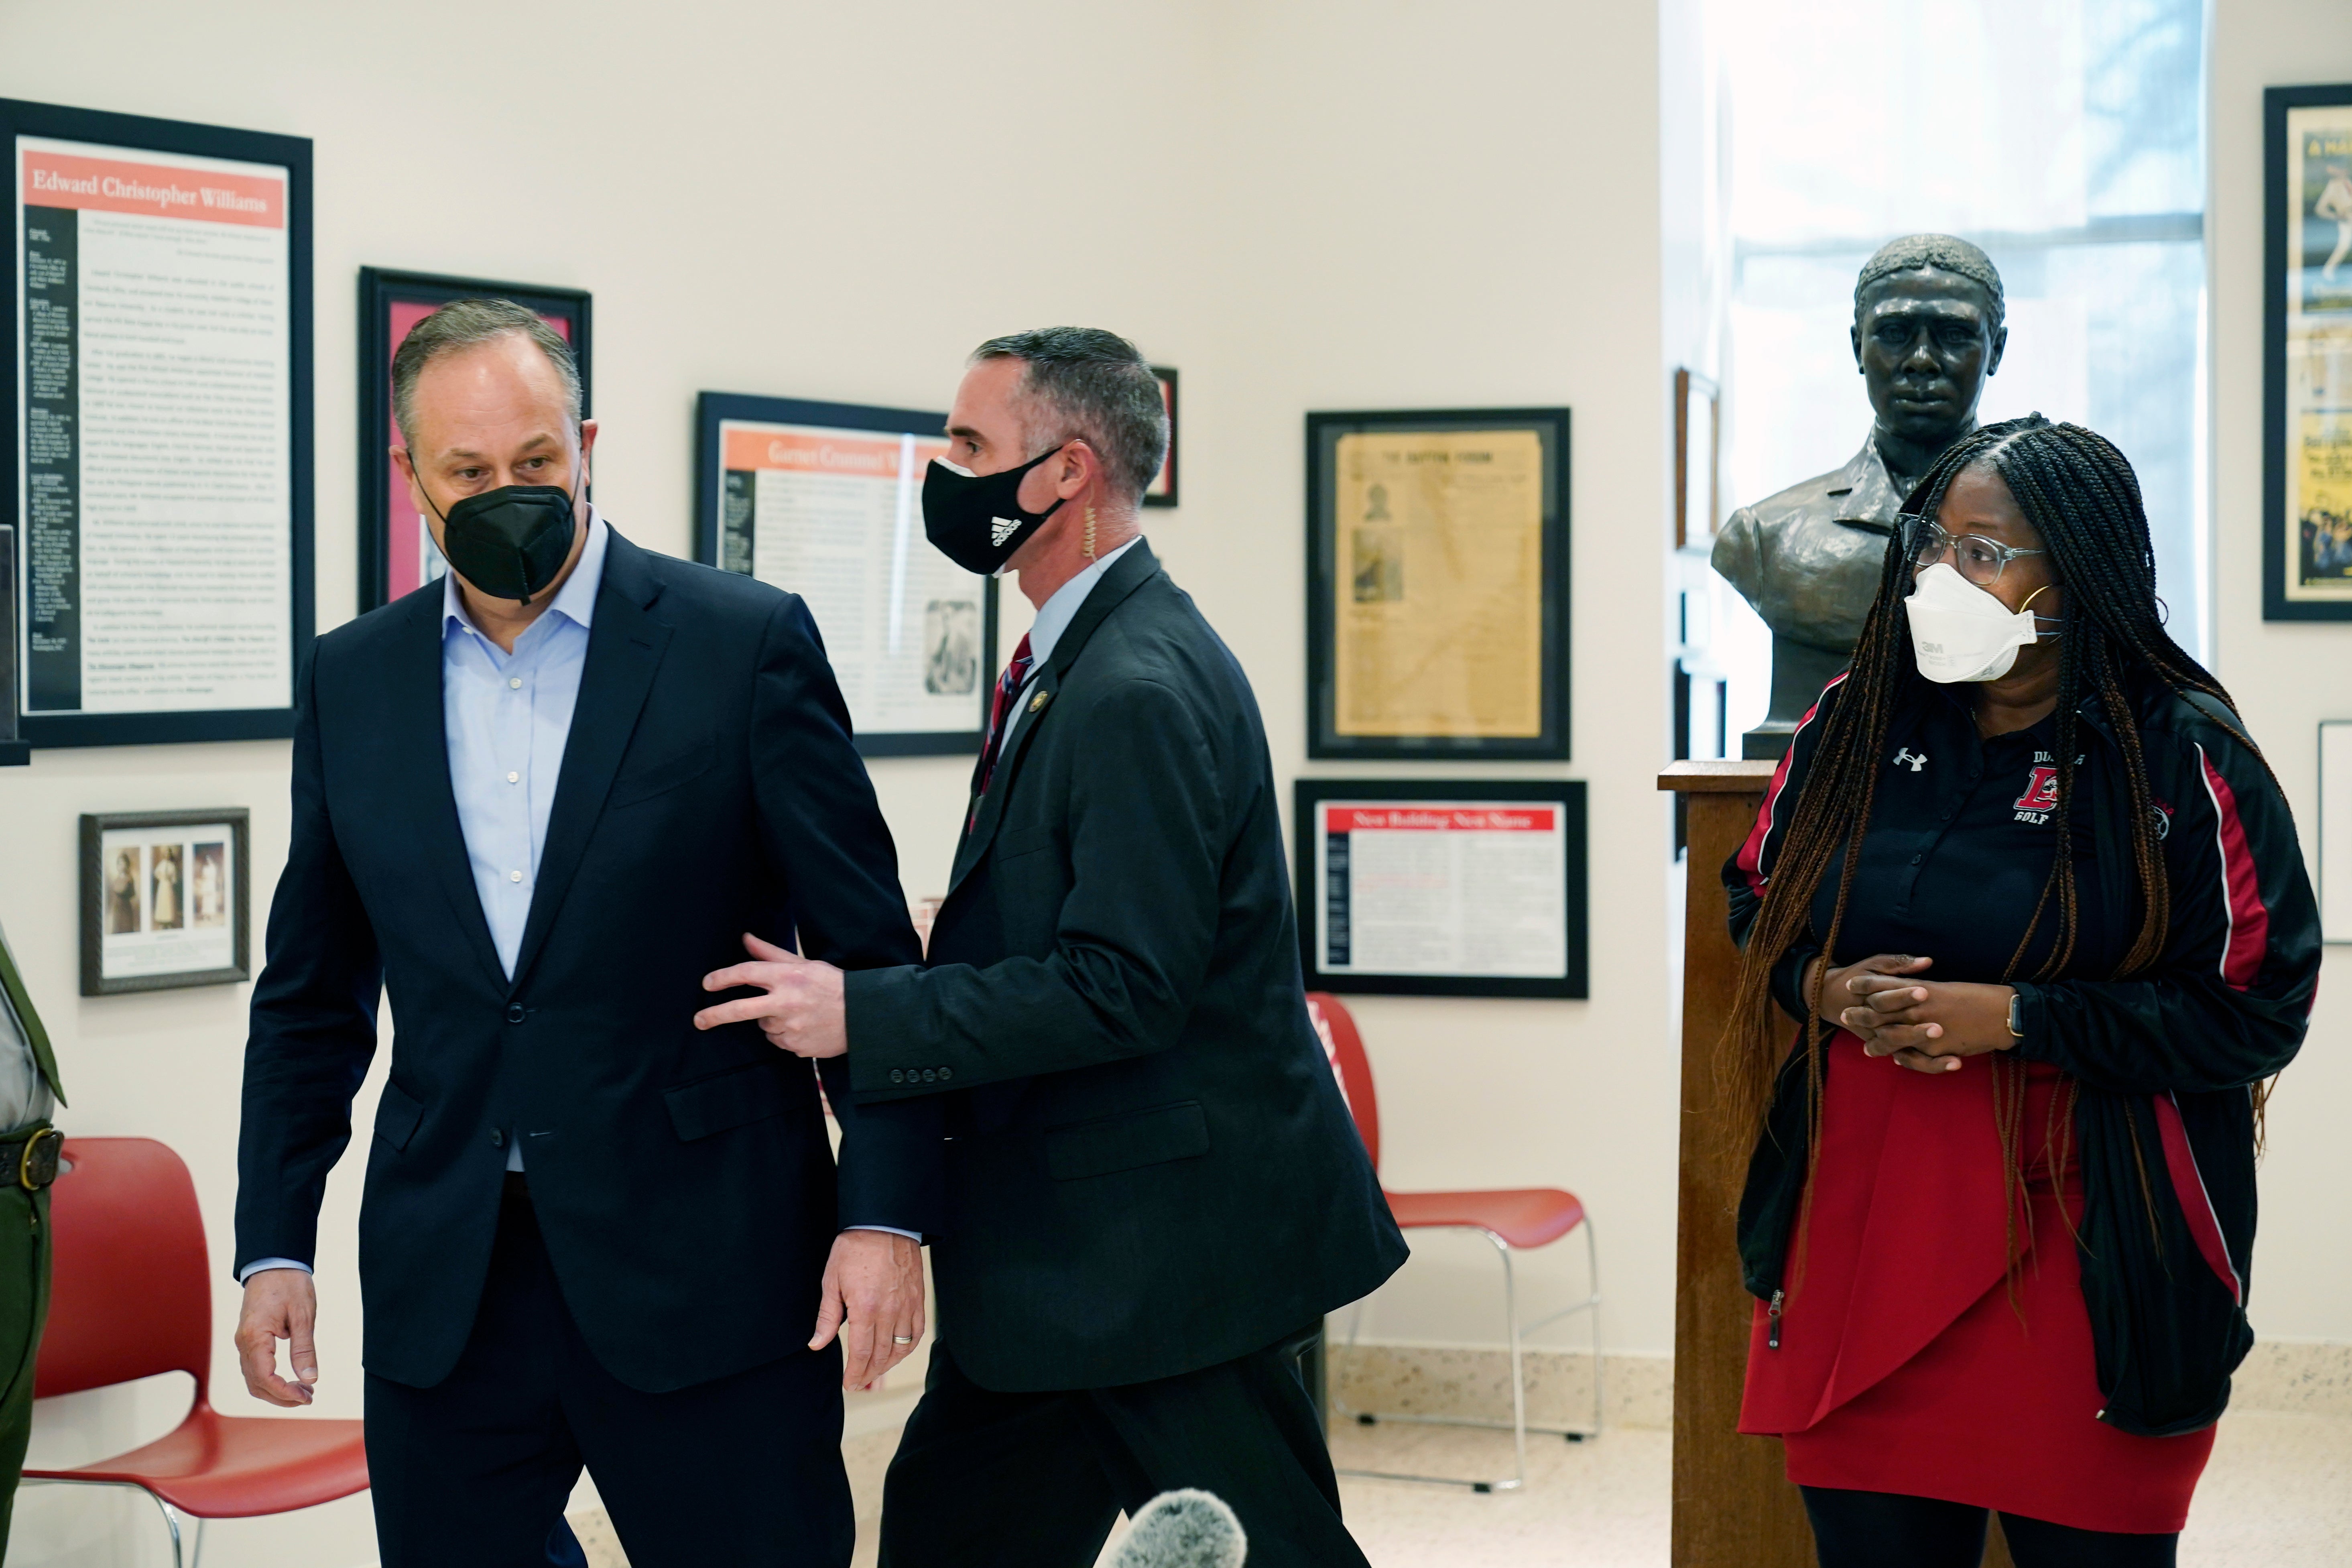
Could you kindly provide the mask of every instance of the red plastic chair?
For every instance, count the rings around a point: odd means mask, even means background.
[[[1352,1470],[1340,1473],[1447,1485],[1465,1485],[1479,1492],[1517,1489],[1526,1483],[1526,1435],[1531,1430],[1577,1442],[1600,1436],[1603,1401],[1597,1245],[1590,1215],[1576,1194],[1557,1189],[1397,1193],[1383,1191],[1399,1227],[1465,1229],[1481,1234],[1495,1247],[1501,1259],[1511,1368],[1514,1415],[1511,1422],[1350,1410],[1334,1397],[1334,1407],[1366,1426],[1385,1420],[1511,1430],[1515,1439],[1517,1476],[1491,1480]],[[1592,1414],[1590,1427],[1531,1426],[1526,1420],[1522,1351],[1524,1334],[1578,1312],[1591,1313]],[[1529,1325],[1518,1322],[1512,1249],[1532,1249],[1555,1242],[1581,1226],[1587,1241],[1590,1295]],[[1312,1016],[1376,1173],[1381,1156],[1377,1100],[1367,1055],[1353,1019],[1339,998],[1316,992],[1307,997]],[[1351,1319],[1348,1347],[1355,1349],[1363,1307],[1359,1301]]]
[[[154,1443],[106,1460],[63,1470],[26,1469],[24,1481],[134,1488],[155,1500],[171,1531],[174,1568],[183,1564],[182,1516],[198,1521],[188,1568],[200,1560],[204,1520],[280,1513],[323,1503],[368,1489],[361,1421],[227,1417],[208,1404],[211,1321],[210,1268],[195,1194],[186,1167],[167,1145],[142,1138],[86,1138],[66,1140],[51,1201],[54,1282],[49,1316],[37,1362],[37,1398],[108,1386],[162,1373],[184,1371],[194,1378],[194,1405],[177,1429]]]

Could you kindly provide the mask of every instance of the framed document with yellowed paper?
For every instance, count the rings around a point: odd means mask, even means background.
[[[2267,200],[2265,361],[2265,620],[2352,620],[2352,82],[2335,86],[2275,87],[2265,89]]]
[[[1570,756],[1568,677],[1570,411],[1562,407],[1450,411],[1319,413],[1307,415],[1309,756],[1313,758],[1563,760]]]

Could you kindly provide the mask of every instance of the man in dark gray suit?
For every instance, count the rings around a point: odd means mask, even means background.
[[[1165,453],[1168,428],[1155,378],[1132,345],[1108,332],[1063,327],[992,341],[976,353],[950,416],[950,459],[926,480],[926,524],[933,542],[971,570],[1013,569],[1038,617],[1000,681],[950,887],[923,965],[843,973],[779,952],[709,977],[712,989],[756,984],[769,994],[712,1009],[714,1023],[755,1016],[784,1048],[819,1059],[845,1053],[860,1105],[939,1096],[950,1131],[948,1220],[932,1245],[941,1327],[926,1392],[887,1479],[881,1561],[891,1568],[1087,1568],[1118,1513],[1179,1486],[1218,1492],[1241,1516],[1255,1568],[1363,1563],[1344,1526],[1319,1418],[1284,1350],[1304,1324],[1372,1290],[1406,1254],[1306,1010],[1272,768],[1255,699],[1239,665],[1139,538],[1136,507]]]

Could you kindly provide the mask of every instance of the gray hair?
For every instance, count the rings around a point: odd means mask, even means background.
[[[583,390],[575,358],[569,344],[539,314],[511,300],[478,298],[452,301],[437,309],[413,326],[394,353],[392,369],[394,416],[404,440],[413,446],[414,389],[424,369],[437,358],[516,333],[526,337],[538,346],[554,367],[564,394],[567,416],[577,426],[583,415]]]
[[[2004,291],[2000,274],[1987,253],[1970,242],[1948,235],[1916,234],[1894,240],[1882,247],[1863,268],[1855,283],[1854,302],[1859,312],[1864,292],[1872,285],[1899,272],[1933,268],[1960,275],[1986,289],[1991,307],[1990,329],[1998,331],[2005,315]]]
[[[990,339],[972,353],[971,363],[1007,358],[1022,360],[1025,367],[1018,395],[1033,458],[1045,444],[1082,437],[1101,457],[1115,489],[1131,503],[1139,500],[1162,468],[1170,439],[1166,408],[1157,376],[1133,342],[1107,331],[1061,325]]]

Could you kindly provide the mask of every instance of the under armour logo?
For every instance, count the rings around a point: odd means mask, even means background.
[[[1018,521],[1003,518],[992,519],[992,546],[1001,546],[1021,525]]]
[[[1898,751],[1892,760],[1892,764],[1898,765],[1908,763],[1910,771],[1916,774],[1920,773],[1928,761],[1927,754],[1913,753],[1906,747]]]

